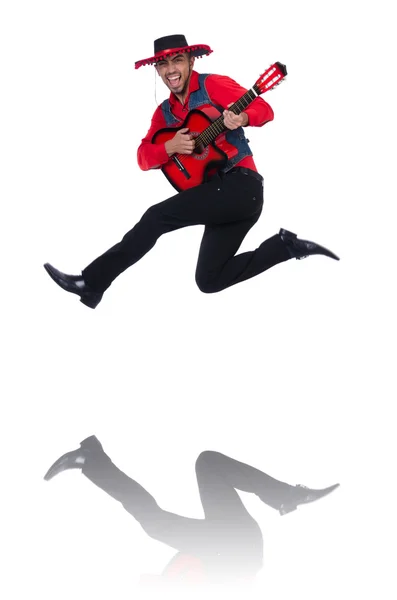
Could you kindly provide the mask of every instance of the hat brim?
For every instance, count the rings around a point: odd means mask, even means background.
[[[169,50],[165,50],[149,58],[140,60],[135,63],[135,70],[142,66],[155,64],[161,60],[170,56],[186,52],[190,54],[195,57],[200,57],[206,55],[208,55],[213,52],[211,48],[207,45],[202,44],[198,45],[187,46],[178,48],[173,48]]]

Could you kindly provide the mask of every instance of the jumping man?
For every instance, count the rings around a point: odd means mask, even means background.
[[[227,133],[226,142],[232,151],[224,164],[202,183],[181,191],[164,201],[150,207],[135,226],[116,244],[86,267],[80,275],[68,275],[61,272],[47,262],[44,266],[51,278],[62,288],[79,296],[82,303],[91,308],[97,306],[106,290],[119,275],[143,257],[163,234],[193,225],[205,225],[196,270],[196,282],[200,290],[206,293],[217,292],[257,275],[278,264],[293,258],[300,259],[310,255],[320,254],[339,261],[334,253],[315,243],[297,238],[296,234],[283,229],[262,243],[256,250],[236,254],[248,232],[259,219],[263,204],[263,179],[257,170],[250,147],[244,133],[244,127],[260,127],[273,119],[273,109],[258,95],[244,111],[237,114],[227,109],[248,91],[229,77],[212,74],[200,74],[193,69],[196,57],[211,54],[211,47],[202,44],[189,46],[184,35],[170,35],[154,41],[154,56],[134,63],[136,68],[146,64],[155,66],[157,73],[170,91],[170,96],[154,112],[149,130],[138,148],[138,164],[142,170],[159,169],[179,156],[194,155],[202,160],[195,147],[195,133],[182,126],[191,110],[199,110],[212,121],[222,116]],[[177,132],[163,143],[155,143],[154,139],[160,130],[174,127]]]

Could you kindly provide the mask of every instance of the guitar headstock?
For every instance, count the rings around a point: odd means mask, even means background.
[[[261,94],[271,89],[280,83],[284,78],[287,74],[287,70],[285,65],[279,62],[277,62],[272,65],[258,78],[253,87],[258,94]]]

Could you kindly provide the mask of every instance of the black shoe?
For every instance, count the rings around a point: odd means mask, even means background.
[[[309,503],[319,499],[330,493],[340,485],[338,484],[331,485],[333,486],[318,490],[308,488],[302,485],[298,485],[293,488],[290,494],[290,498],[280,505],[279,512],[281,516],[297,509],[298,505]]]
[[[63,455],[54,462],[43,478],[48,481],[63,471],[78,468],[82,468],[89,454],[94,452],[103,451],[102,446],[95,436],[91,436],[80,443],[80,448],[69,452]]]
[[[62,289],[80,296],[80,301],[87,306],[93,309],[98,305],[102,298],[103,294],[92,290],[85,282],[82,276],[67,275],[61,272],[48,263],[45,263],[44,267],[50,276]]]
[[[313,242],[297,238],[297,235],[284,229],[280,229],[279,234],[281,238],[286,245],[291,257],[299,260],[311,255],[324,255],[335,260],[340,260],[339,257],[329,250]]]

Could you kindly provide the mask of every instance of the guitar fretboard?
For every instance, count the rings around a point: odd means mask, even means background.
[[[215,140],[217,136],[224,132],[227,129],[224,124],[223,116],[220,116],[195,139],[195,147],[205,147]],[[260,93],[255,84],[250,90],[249,90],[237,101],[228,109],[237,115],[241,113]]]

